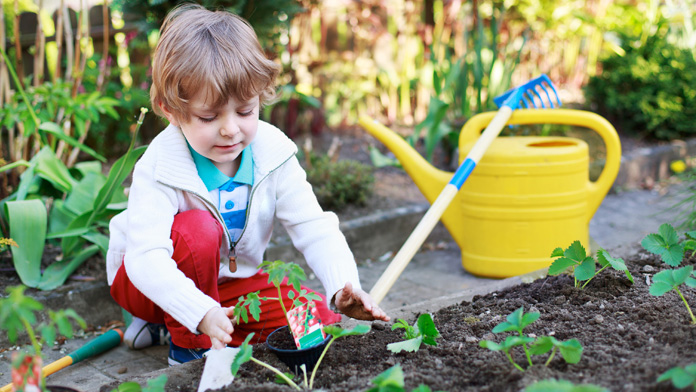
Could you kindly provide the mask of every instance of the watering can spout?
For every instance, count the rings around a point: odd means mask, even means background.
[[[411,146],[401,136],[375,120],[367,116],[360,116],[359,121],[360,125],[369,133],[385,145],[396,157],[422,193],[431,204],[437,197],[445,186],[451,179],[453,174],[436,168],[428,162]]]

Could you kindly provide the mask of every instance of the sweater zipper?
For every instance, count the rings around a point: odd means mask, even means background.
[[[231,244],[231,249],[235,249],[234,250],[236,256],[236,245],[238,244],[245,232],[248,224],[248,220],[253,197],[261,182],[262,182],[272,174],[276,170],[279,168],[294,156],[293,154],[275,168],[269,171],[262,179],[257,182],[256,186],[252,187],[251,192],[249,198],[248,207],[246,213],[245,220],[245,224],[237,240]]]

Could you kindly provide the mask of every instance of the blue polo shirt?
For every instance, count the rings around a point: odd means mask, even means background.
[[[220,212],[233,242],[237,241],[245,225],[247,209],[251,187],[253,183],[253,162],[252,155],[246,147],[242,152],[240,167],[235,175],[231,178],[222,173],[209,159],[197,153],[189,146],[195,164],[199,175],[209,192],[211,198]]]

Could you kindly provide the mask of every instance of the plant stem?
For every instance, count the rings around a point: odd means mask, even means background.
[[[526,371],[514,361],[512,358],[512,357],[508,351],[505,351],[505,354],[508,359],[513,365],[516,368],[522,372]]]
[[[610,265],[608,263],[607,265],[603,267],[598,271],[589,279],[582,285],[581,289],[585,289],[583,288],[595,277]]]
[[[287,311],[284,304],[281,290],[279,285],[276,286],[276,287],[278,291],[278,299],[285,316],[287,324],[288,324],[288,329],[290,329],[290,322]]]
[[[298,390],[301,390],[301,388],[284,374],[274,367],[268,364],[253,357],[249,358],[254,362],[274,372],[275,373],[289,385],[293,387]]]
[[[558,348],[554,347],[551,354],[545,363],[545,366],[548,367],[549,363],[550,363],[555,355],[557,349]]]
[[[691,317],[692,322],[690,323],[692,324],[696,324],[696,318],[693,313],[689,305],[684,297],[677,287],[674,288],[684,303]]]
[[[25,91],[20,82],[19,78],[8,57],[4,49],[0,48],[3,58],[10,73],[26,105],[28,110],[32,117],[36,126],[37,130],[41,122],[38,118],[35,112],[31,102],[27,96]]]
[[[323,359],[330,346],[336,338],[337,337],[333,337],[325,347],[315,365],[313,369],[312,374],[310,378],[309,389],[312,390],[313,388],[313,383],[316,373],[316,372],[319,367],[319,365]]]
[[[30,339],[36,355],[40,355],[41,353],[41,346],[39,342],[36,337],[32,327],[28,320],[22,317],[21,321],[25,328]]]

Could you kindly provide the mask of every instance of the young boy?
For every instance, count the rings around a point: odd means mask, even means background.
[[[330,324],[341,319],[329,307],[356,319],[389,321],[388,317],[361,288],[354,259],[332,213],[322,211],[296,157],[297,147],[278,129],[258,119],[261,106],[274,96],[278,65],[266,58],[251,27],[242,19],[227,12],[213,12],[196,5],[187,5],[173,9],[164,22],[153,60],[152,106],[156,113],[167,118],[171,124],[154,139],[134,169],[127,210],[114,217],[110,225],[111,236],[107,260],[108,278],[113,298],[135,318],[126,334],[129,345],[134,349],[152,344],[160,324],[164,324],[171,335],[169,364],[181,363],[197,358],[208,349],[240,344],[249,332],[256,332],[261,342],[276,328],[286,323],[278,301],[264,301],[260,321],[233,325],[229,318],[239,295],[261,290],[261,295],[277,296],[277,292],[258,267],[271,237],[274,218],[281,222],[326,290],[326,300],[317,303],[323,323]]]

